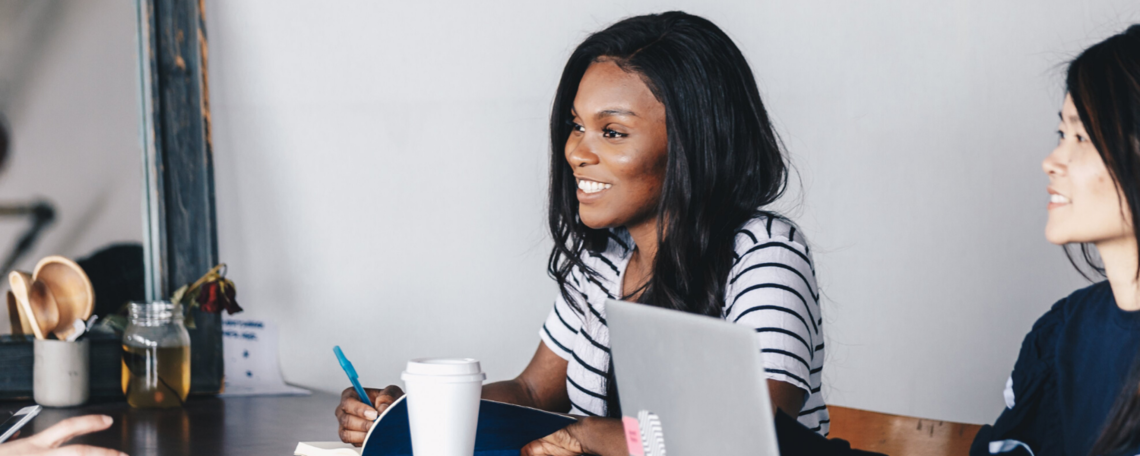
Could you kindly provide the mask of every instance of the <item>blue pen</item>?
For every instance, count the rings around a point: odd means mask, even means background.
[[[361,400],[366,404],[371,407],[373,406],[368,397],[365,391],[360,384],[358,380],[358,376],[353,366],[344,355],[339,346],[334,346],[334,351],[342,368],[345,372]]]

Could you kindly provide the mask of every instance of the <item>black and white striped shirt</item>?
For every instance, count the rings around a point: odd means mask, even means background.
[[[722,317],[730,321],[755,328],[760,343],[762,360],[767,378],[795,385],[805,391],[806,399],[798,418],[801,423],[823,435],[828,434],[830,420],[821,392],[824,351],[823,326],[812,259],[804,236],[791,224],[776,217],[760,216],[746,223],[736,235],[735,262],[729,274]],[[634,246],[627,232],[620,228],[614,231],[606,250],[601,253],[584,252],[584,263],[599,273],[598,279],[587,276],[576,268],[571,271],[568,284],[581,298],[577,301],[583,312],[575,311],[559,294],[540,334],[545,345],[567,361],[567,388],[572,407],[570,413],[603,417],[606,413],[606,375],[610,361],[609,338],[604,302],[621,294],[622,277]]]

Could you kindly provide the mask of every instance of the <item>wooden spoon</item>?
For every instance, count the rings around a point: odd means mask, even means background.
[[[60,322],[60,313],[54,298],[48,288],[42,284],[38,285],[27,272],[13,271],[9,275],[9,280],[11,291],[15,298],[17,303],[23,310],[37,339],[47,339],[47,334],[55,330]]]
[[[9,290],[6,294],[9,317],[11,325],[11,331],[14,336],[30,335],[34,335],[30,324],[28,320],[25,316],[23,308],[19,305],[13,292]]]
[[[46,283],[40,280],[34,280],[28,295],[28,300],[33,309],[39,308],[50,309],[56,309],[57,319],[56,326],[49,331],[56,335],[58,340],[67,340],[70,335],[76,331],[74,323],[75,319],[70,308],[65,306],[61,306],[55,298],[51,290]]]

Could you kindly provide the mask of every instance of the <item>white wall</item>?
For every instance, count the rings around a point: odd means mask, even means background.
[[[33,250],[16,265],[18,269],[30,270],[40,258],[55,253],[78,259],[114,242],[142,242],[142,165],[139,138],[139,93],[135,10],[132,0],[85,0],[58,2],[41,14],[42,23],[27,25],[38,29],[23,43],[3,43],[4,57],[19,53],[22,57],[0,59],[11,67],[0,68],[4,84],[0,103],[10,124],[12,140],[9,158],[0,175],[0,204],[25,203],[35,198],[49,199],[56,211],[56,221],[44,232]],[[24,218],[0,218],[0,263],[30,223]],[[0,312],[0,333],[9,333],[7,312]],[[0,293],[7,291],[7,279],[0,279]],[[4,39],[18,39],[10,33],[0,33]]]
[[[538,342],[537,332],[556,291],[543,269],[550,242],[544,231],[547,115],[557,79],[568,54],[586,35],[624,16],[678,8],[706,16],[727,31],[746,54],[802,180],[782,205],[803,226],[812,241],[824,292],[829,352],[825,391],[830,403],[956,421],[991,422],[1002,408],[1001,392],[1024,333],[1053,302],[1082,284],[1059,250],[1042,239],[1046,198],[1039,162],[1051,151],[1062,90],[1061,66],[1074,53],[1140,19],[1135,1],[920,2],[532,2],[323,2],[319,8],[300,1],[207,2],[220,246],[250,316],[274,318],[282,324],[281,358],[287,381],[336,392],[348,385],[329,352],[334,343],[343,346],[368,384],[395,383],[406,358],[458,354],[481,359],[492,380],[512,377],[523,367]]]

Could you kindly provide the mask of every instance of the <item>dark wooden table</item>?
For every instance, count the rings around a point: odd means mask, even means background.
[[[213,397],[191,397],[183,408],[158,410],[132,409],[124,401],[95,403],[69,408],[46,408],[20,433],[38,432],[67,417],[89,414],[107,414],[116,421],[108,430],[78,438],[72,442],[117,449],[134,456],[159,455],[259,455],[290,456],[299,441],[338,441],[337,424],[333,413],[340,396],[327,393],[315,393],[309,396]],[[29,402],[7,401],[0,403],[0,413],[4,414],[34,403]]]

